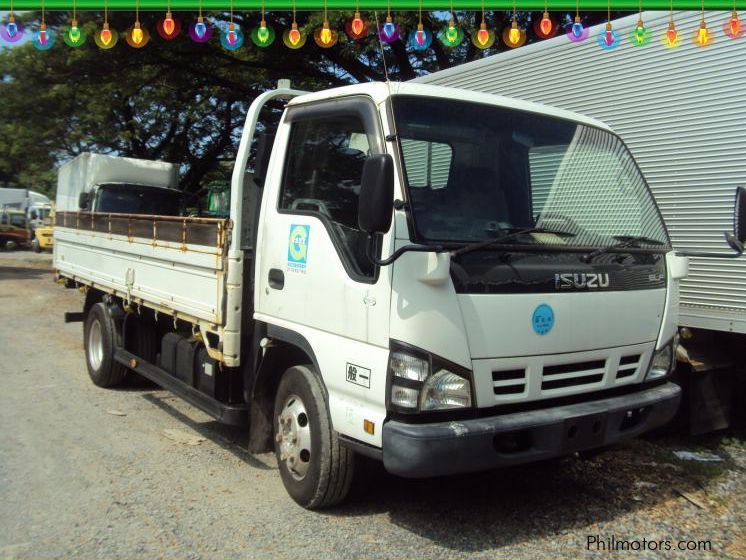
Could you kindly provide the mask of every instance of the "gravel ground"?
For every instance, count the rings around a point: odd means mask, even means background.
[[[132,386],[119,390],[99,390],[88,381],[82,350],[82,325],[62,323],[62,312],[81,309],[81,294],[53,284],[49,256],[18,252],[0,255],[0,558],[304,558],[554,558],[558,557],[705,558],[746,558],[746,448],[742,435],[727,434],[695,439],[669,434],[638,440],[610,449],[590,459],[570,458],[557,462],[458,477],[413,481],[394,478],[375,465],[366,465],[358,477],[351,502],[333,511],[313,514],[298,507],[286,496],[271,455],[250,456],[244,449],[245,432],[217,424],[197,410],[153,386]],[[630,541],[670,540],[675,550],[608,552],[587,546],[589,536]],[[685,462],[674,458],[672,449],[704,449],[717,453],[724,461],[713,464]],[[675,551],[679,540],[710,541],[712,550],[691,552]],[[192,441],[192,446],[169,438],[165,430],[173,430]]]

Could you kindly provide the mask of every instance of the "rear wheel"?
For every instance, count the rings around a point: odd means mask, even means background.
[[[84,342],[86,359],[89,375],[94,384],[101,387],[112,387],[122,383],[128,370],[123,366],[115,362],[113,356],[116,343],[118,339],[117,327],[105,303],[99,302],[92,306],[87,315],[84,331]]]
[[[293,366],[284,373],[276,394],[274,414],[275,450],[281,477],[288,493],[300,505],[308,509],[315,509],[332,506],[341,502],[348,495],[354,472],[354,452],[340,445],[337,434],[332,428],[328,408],[320,382],[309,366]]]

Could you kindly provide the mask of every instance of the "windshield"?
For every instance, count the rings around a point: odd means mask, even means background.
[[[176,190],[143,185],[125,184],[110,184],[101,186],[97,195],[96,211],[103,213],[118,213],[165,216],[179,216],[181,208],[182,193]]]
[[[418,241],[471,242],[487,240],[518,229],[537,227],[547,230],[513,237],[508,244],[534,244],[591,247],[612,246],[625,236],[645,237],[638,246],[659,250],[669,245],[666,230],[645,181],[627,148],[617,136],[601,129],[558,118],[501,107],[435,98],[395,96],[393,102],[414,227]]]
[[[25,214],[21,214],[12,213],[10,216],[10,225],[21,228],[25,228],[27,224],[27,220]]]

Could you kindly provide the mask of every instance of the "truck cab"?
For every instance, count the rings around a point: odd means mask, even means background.
[[[204,217],[57,211],[54,260],[60,281],[87,293],[83,311],[68,316],[82,322],[89,375],[99,387],[115,387],[131,370],[167,388],[222,422],[247,426],[251,452],[274,450],[286,490],[302,507],[317,508],[338,504],[348,494],[358,453],[381,460],[388,471],[408,478],[445,475],[529,462],[608,445],[664,424],[676,414],[681,389],[670,380],[676,339],[679,280],[687,274],[688,259],[673,252],[668,233],[642,174],[623,141],[605,124],[575,113],[503,97],[419,84],[370,83],[311,93],[291,89],[288,84],[259,96],[249,108],[231,179],[229,216]],[[742,252],[746,235],[746,190],[741,188],[732,246]],[[83,188],[61,170],[58,206]],[[285,103],[277,129],[259,123],[263,109]],[[96,157],[68,164],[83,171]]]
[[[296,343],[307,349],[327,391],[333,428],[360,448],[380,449],[385,468],[396,474],[415,477],[464,472],[546,458],[631,437],[668,421],[677,409],[680,389],[670,381],[676,329],[678,280],[686,273],[686,260],[675,256],[664,224],[643,177],[624,143],[605,124],[573,113],[501,97],[415,84],[365,84],[296,97],[290,101],[277,131],[264,185],[258,228],[255,274],[255,320],[267,325],[267,339]]]

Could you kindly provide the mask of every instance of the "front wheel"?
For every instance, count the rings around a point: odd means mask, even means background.
[[[298,504],[307,509],[319,509],[340,503],[348,495],[354,472],[354,452],[339,444],[338,434],[333,430],[327,405],[320,382],[310,366],[293,366],[286,371],[281,380],[276,394],[274,412],[275,452],[281,477],[287,491]]]

